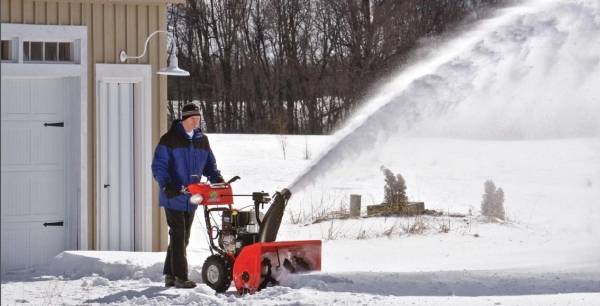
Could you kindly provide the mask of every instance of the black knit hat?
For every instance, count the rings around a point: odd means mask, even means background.
[[[185,120],[190,117],[195,116],[200,116],[199,107],[192,103],[188,103],[190,104],[186,104],[182,109],[182,121]]]

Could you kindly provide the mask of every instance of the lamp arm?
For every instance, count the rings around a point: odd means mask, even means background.
[[[165,33],[173,38],[171,33],[167,31],[161,30],[157,30],[150,34],[147,38],[144,44],[144,49],[141,55],[137,56],[131,56],[127,55],[125,51],[121,51],[120,58],[121,62],[125,62],[128,59],[138,59],[144,57],[147,51],[148,44],[151,38],[155,35],[159,33]],[[175,46],[173,42],[171,43]]]

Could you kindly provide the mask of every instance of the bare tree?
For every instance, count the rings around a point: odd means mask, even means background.
[[[305,135],[305,141],[304,158],[305,160],[309,160],[311,157],[311,151],[308,142],[308,137],[309,136]]]
[[[214,132],[257,133],[280,133],[282,119],[286,134],[319,134],[331,132],[352,112],[377,80],[388,75],[406,61],[407,56],[421,38],[441,33],[464,19],[479,16],[489,4],[497,5],[502,0],[474,0],[468,1],[422,0],[388,1],[380,0],[189,0],[184,4],[170,5],[168,26],[175,34],[175,42],[179,50],[179,64],[191,73],[191,78],[169,78],[169,120],[176,118],[176,111],[184,103],[196,101],[202,110],[208,129]]]

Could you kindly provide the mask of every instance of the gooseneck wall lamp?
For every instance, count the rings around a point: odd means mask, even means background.
[[[175,44],[171,33],[166,31],[161,30],[157,30],[150,34],[147,38],[144,45],[144,49],[141,55],[137,56],[131,56],[127,55],[126,51],[122,50],[119,55],[119,58],[122,63],[126,62],[129,59],[138,59],[144,57],[147,51],[148,43],[152,37],[159,33],[165,33],[169,35],[171,39],[172,50],[169,57],[169,62],[168,67],[160,69],[156,74],[175,76],[190,76],[189,72],[178,67],[177,50],[176,44]]]

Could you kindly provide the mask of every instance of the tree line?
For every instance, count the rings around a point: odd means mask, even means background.
[[[194,101],[200,106],[208,132],[239,133],[321,134],[330,132],[344,120],[361,101],[373,83],[390,74],[403,64],[420,39],[441,33],[467,18],[476,18],[491,5],[497,5],[501,0],[244,0],[189,0],[183,4],[169,6],[168,25],[179,51],[179,66],[192,74],[188,78],[169,77],[168,107],[169,120],[176,118],[183,104]]]

